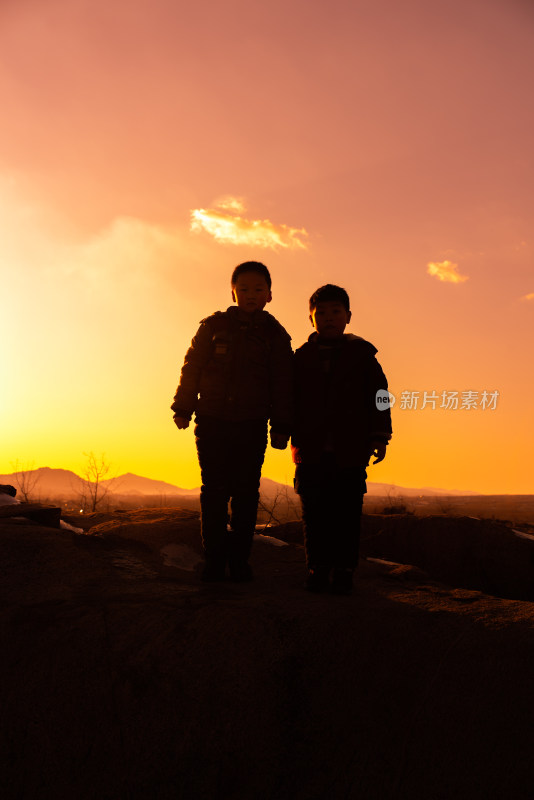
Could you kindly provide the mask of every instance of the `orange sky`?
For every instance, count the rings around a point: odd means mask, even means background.
[[[129,471],[188,487],[200,484],[193,435],[175,430],[169,408],[185,351],[201,317],[230,304],[229,275],[239,261],[258,258],[272,269],[273,301],[269,307],[300,345],[310,331],[306,299],[327,280],[347,287],[353,303],[352,331],[372,341],[398,400],[393,412],[394,438],[386,460],[368,471],[371,481],[506,493],[534,493],[531,354],[534,310],[534,109],[531,99],[534,68],[534,10],[527,0],[357,0],[187,3],[173,0],[4,0],[0,6],[0,235],[2,378],[0,401],[0,473],[9,473],[15,461],[80,471],[86,451],[105,452],[117,474]],[[500,392],[496,409],[402,409],[401,392],[484,392]],[[288,452],[269,452],[263,474],[290,483],[293,470]]]

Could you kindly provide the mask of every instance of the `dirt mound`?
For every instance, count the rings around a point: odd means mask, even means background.
[[[371,556],[402,563],[417,565],[434,578],[451,585],[480,590],[488,594],[514,599],[534,600],[534,539],[516,535],[513,530],[501,523],[464,517],[445,517],[441,516],[419,517],[408,515],[379,515],[363,517],[361,552],[364,556]]]
[[[350,597],[314,596],[302,591],[303,551],[298,543],[279,548],[265,540],[255,542],[252,561],[257,580],[250,584],[201,585],[192,565],[165,564],[165,549],[175,544],[199,556],[198,521],[187,512],[157,509],[100,519],[86,535],[23,525],[0,524],[0,555],[3,567],[0,620],[5,644],[0,662],[2,798],[139,800],[176,798],[256,800],[369,798],[530,798],[534,775],[529,743],[534,703],[532,678],[534,605],[441,585],[415,567],[362,562],[356,594]]]

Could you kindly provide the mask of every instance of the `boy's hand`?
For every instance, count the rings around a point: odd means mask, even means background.
[[[286,434],[276,433],[271,431],[270,437],[271,439],[271,445],[273,448],[282,450],[286,449],[289,438]]]
[[[371,448],[370,457],[374,455],[377,458],[371,463],[376,464],[385,458],[387,448],[386,444],[380,441],[375,440],[371,442]]]
[[[190,422],[190,420],[186,417],[185,417],[174,415],[173,419],[178,429],[185,429],[189,426]]]

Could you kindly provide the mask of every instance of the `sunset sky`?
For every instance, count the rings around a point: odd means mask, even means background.
[[[268,307],[300,346],[311,331],[307,304],[310,294],[325,281],[343,285],[351,296],[353,319],[349,330],[373,342],[397,400],[393,412],[394,435],[386,460],[368,471],[370,481],[497,493],[534,493],[533,353],[534,305],[534,6],[527,0],[274,0],[270,2],[151,0],[4,0],[0,4],[0,329],[1,342],[0,473],[11,473],[14,461],[81,471],[85,452],[105,453],[117,475],[128,471],[191,488],[200,483],[192,430],[177,431],[169,409],[186,349],[202,318],[231,304],[229,280],[233,266],[249,258],[266,262],[273,276],[273,301]],[[289,452],[268,451],[263,475],[291,483],[293,472]],[[440,408],[443,392],[459,392],[458,408]],[[496,407],[480,408],[482,392],[499,392]],[[466,392],[476,392],[477,408],[460,408]],[[436,408],[421,408],[424,392],[437,394]],[[414,392],[420,392],[417,409],[402,402]]]

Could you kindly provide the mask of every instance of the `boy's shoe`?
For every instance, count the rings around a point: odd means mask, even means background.
[[[235,582],[248,582],[253,580],[253,572],[248,562],[241,560],[230,560],[229,565],[230,579]]]
[[[205,582],[217,582],[225,580],[225,562],[208,560],[205,564],[200,575],[200,579]]]
[[[310,567],[308,573],[305,583],[305,589],[308,591],[318,593],[324,591],[329,585],[329,575],[330,567],[319,566],[317,567]]]
[[[349,595],[352,593],[353,585],[353,569],[334,569],[332,580],[330,587],[330,592],[335,595]]]

